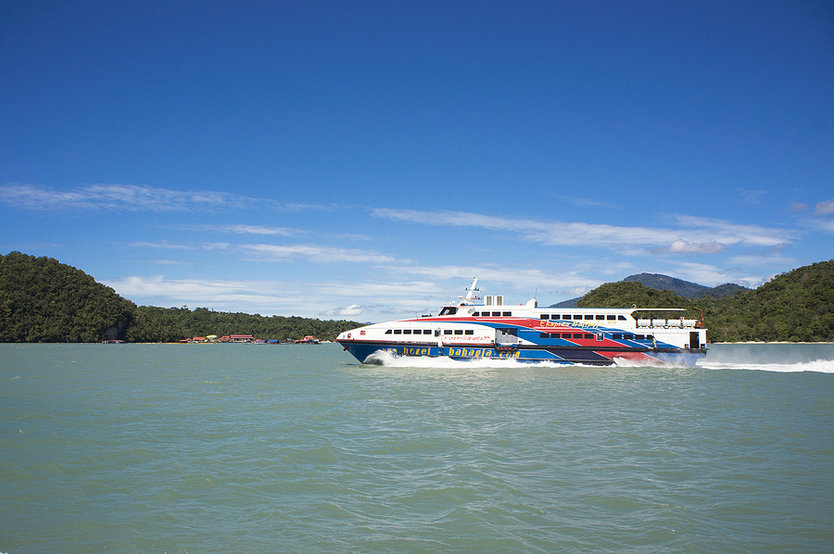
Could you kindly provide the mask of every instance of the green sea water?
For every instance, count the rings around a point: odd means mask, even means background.
[[[361,366],[337,345],[18,345],[0,344],[0,552],[237,552],[658,551],[834,551],[834,345],[713,345],[707,358],[694,368],[529,366],[508,362],[391,359],[383,366]]]

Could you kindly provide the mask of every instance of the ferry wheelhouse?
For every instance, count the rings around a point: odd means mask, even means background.
[[[707,343],[706,332],[700,320],[684,319],[684,308],[539,308],[535,299],[518,306],[505,305],[502,296],[487,296],[483,299],[478,296],[477,279],[474,279],[463,297],[442,307],[438,315],[373,324],[343,332],[336,340],[361,363],[373,363],[381,351],[408,357],[446,357],[454,359],[504,358],[530,362],[552,362],[564,364],[611,365],[618,363],[635,363],[649,365],[693,366],[697,360],[706,355]]]

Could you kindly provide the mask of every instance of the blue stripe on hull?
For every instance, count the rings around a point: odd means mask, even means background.
[[[635,353],[626,348],[621,352],[609,353],[605,356],[590,349],[562,348],[555,347],[544,349],[510,349],[506,350],[487,347],[451,347],[388,345],[346,342],[342,344],[359,362],[365,362],[369,356],[379,351],[386,351],[396,355],[410,357],[445,357],[462,360],[491,359],[512,359],[524,362],[539,362],[544,361],[568,364],[597,365],[614,365],[613,358],[629,356]],[[704,356],[703,352],[681,351],[677,352],[664,352],[642,351],[646,358],[637,362],[645,361],[646,365],[650,365],[654,362],[669,365],[691,367],[695,365],[696,361]]]

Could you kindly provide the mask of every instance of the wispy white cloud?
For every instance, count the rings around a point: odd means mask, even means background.
[[[436,309],[441,303],[439,299],[448,300],[447,291],[427,281],[412,281],[396,282],[372,281],[340,282],[336,280],[305,282],[257,280],[172,279],[159,275],[149,276],[131,276],[105,283],[122,295],[140,304],[175,306],[206,307],[219,310],[243,311],[265,315],[299,315],[311,317],[368,318],[380,319],[383,314],[392,317],[402,317],[421,313],[428,308]]]
[[[549,193],[548,195],[563,202],[577,206],[587,208],[611,208],[615,206],[610,203],[588,198],[554,193]]]
[[[819,202],[815,206],[813,214],[815,216],[811,222],[811,223],[815,229],[828,233],[834,233],[834,216],[834,198]]]
[[[488,283],[493,291],[496,286],[510,285],[515,288],[526,289],[532,291],[537,288],[555,288],[564,289],[571,287],[600,284],[600,282],[581,275],[575,271],[555,272],[550,272],[539,269],[522,268],[506,265],[498,267],[465,265],[461,266],[446,265],[440,266],[412,265],[382,266],[389,272],[401,275],[415,275],[427,277],[440,281],[455,281],[466,284],[474,277],[478,277],[482,283]]]
[[[745,204],[753,205],[757,205],[761,204],[761,200],[765,195],[765,191],[758,189],[750,189],[741,187],[736,189],[736,192],[741,196],[742,200]]]
[[[242,310],[252,313],[291,313],[296,310],[300,313],[306,313],[302,298],[294,288],[285,283],[265,281],[188,279],[169,279],[161,275],[152,276],[131,276],[105,283],[121,295],[131,299],[140,304],[149,303],[153,305],[204,307],[221,310]]]
[[[351,305],[343,307],[336,308],[332,310],[327,311],[324,315],[328,317],[332,317],[347,318],[359,316],[363,313],[363,307],[357,304],[351,304]]]
[[[624,244],[665,244],[667,240],[657,235],[656,230],[642,227],[620,227],[611,225],[553,221],[545,222],[527,219],[512,219],[469,212],[447,211],[433,212],[379,208],[372,210],[372,215],[377,217],[429,225],[442,226],[475,227],[498,231],[514,232],[524,235],[528,240],[553,245],[583,245],[592,244],[601,245]]]
[[[174,243],[166,241],[150,242],[137,241],[129,245],[133,247],[191,251],[195,250],[214,251],[220,251],[241,255],[248,260],[252,261],[273,262],[285,262],[297,259],[304,259],[318,263],[347,263],[376,264],[409,263],[408,260],[402,260],[392,256],[373,251],[367,250],[334,247],[311,244],[295,244],[289,245],[233,243],[223,241],[194,243]]]
[[[194,245],[181,243],[172,243],[168,241],[158,241],[154,242],[148,241],[136,241],[129,244],[128,246],[138,248],[166,249],[169,250],[194,250],[198,247]]]
[[[674,253],[718,253],[728,245],[743,244],[749,246],[783,246],[795,239],[795,232],[791,230],[768,228],[755,225],[743,225],[719,220],[690,216],[678,216],[677,220],[683,227],[669,228],[634,226],[619,226],[607,224],[577,222],[541,221],[526,219],[512,219],[467,212],[447,211],[433,212],[379,208],[372,210],[372,215],[382,218],[439,226],[475,227],[492,230],[518,233],[527,240],[554,246],[594,246],[612,248],[632,248],[639,252],[641,246]]]
[[[232,225],[215,225],[217,226],[208,225],[197,227],[198,230],[225,232],[226,233],[245,234],[269,236],[292,236],[304,233],[304,231],[297,229],[281,227],[274,227],[253,225],[241,224],[236,224]]]
[[[755,225],[738,224],[717,219],[694,216],[679,215],[676,219],[683,225],[688,226],[705,236],[707,240],[729,245],[741,243],[750,246],[781,247],[795,240],[798,234],[793,230],[777,228],[771,228]]]
[[[834,233],[834,219],[829,219],[825,220],[821,219],[815,222],[815,227],[825,232]]]
[[[156,259],[150,260],[150,262],[158,265],[181,266],[186,266],[193,265],[193,263],[188,261],[167,259],[165,258],[158,258]]]
[[[81,186],[71,190],[52,189],[38,185],[22,184],[8,184],[0,186],[0,202],[18,208],[32,210],[115,210],[164,212],[201,210],[217,208],[239,208],[251,203],[251,199],[228,193],[212,191],[186,191],[140,185],[110,184],[98,184]]]
[[[827,215],[834,214],[834,198],[817,203],[815,206],[814,215]]]
[[[709,286],[715,286],[726,283],[736,283],[748,287],[754,287],[758,286],[764,282],[765,278],[759,275],[745,275],[737,273],[732,273],[713,265],[700,263],[686,262],[680,262],[676,268],[668,273],[682,279]]]
[[[176,298],[184,300],[206,299],[210,301],[220,295],[224,297],[231,292],[245,291],[253,287],[254,283],[246,284],[242,281],[235,281],[223,280],[213,281],[197,279],[190,279],[170,280],[161,275],[149,276],[151,277],[130,276],[123,279],[105,283],[125,296],[134,297],[158,296]]]
[[[834,233],[834,202],[834,198],[816,203],[812,212],[806,214],[802,214],[801,224],[816,231],[821,231],[827,233]],[[791,207],[792,211],[796,213],[803,212],[810,207],[802,203],[794,203]]]
[[[747,255],[740,255],[729,257],[729,263],[736,266],[745,266],[749,267],[762,266],[790,266],[796,263],[795,259],[777,254],[751,254]]]
[[[665,251],[669,253],[699,254],[703,253],[708,254],[712,254],[721,252],[725,250],[726,246],[714,240],[702,242],[692,242],[680,239],[673,241]]]
[[[283,261],[295,258],[303,258],[320,263],[346,262],[355,263],[392,263],[396,261],[394,257],[370,251],[313,245],[298,244],[294,245],[248,244],[235,245],[231,248],[245,252],[252,258],[264,261]]]

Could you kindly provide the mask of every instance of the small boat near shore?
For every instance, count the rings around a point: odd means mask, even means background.
[[[697,360],[706,355],[707,343],[706,331],[701,320],[684,319],[684,308],[539,308],[535,299],[518,306],[505,305],[502,296],[478,297],[477,277],[466,290],[466,295],[442,307],[438,315],[371,324],[341,333],[336,340],[361,363],[373,363],[375,354],[382,352],[408,357],[445,357],[462,360],[479,359],[511,359],[527,362],[546,362],[602,366],[620,363],[693,367]]]

